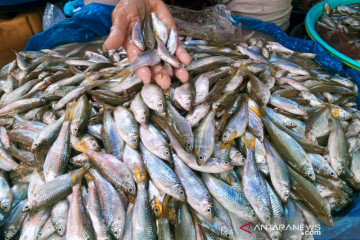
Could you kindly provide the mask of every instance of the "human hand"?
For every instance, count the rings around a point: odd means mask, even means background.
[[[110,33],[104,44],[104,49],[114,49],[123,46],[127,52],[130,64],[134,62],[142,51],[135,45],[131,37],[132,30],[137,20],[137,16],[141,16],[142,20],[144,20],[147,10],[150,9],[155,12],[157,16],[165,25],[167,28],[169,34],[171,27],[175,27],[174,21],[166,5],[160,0],[121,0],[112,13],[112,25]],[[161,88],[166,89],[170,87],[171,79],[168,74],[163,75],[159,73],[163,68],[160,64],[158,64],[152,67],[141,67],[135,70],[135,72],[144,83],[149,83],[152,75],[156,82]],[[187,65],[190,63],[191,59],[183,46],[179,43],[178,47],[176,50],[175,55],[183,64]],[[181,66],[173,70],[174,74],[181,82],[187,82],[189,77],[188,73],[184,67]]]

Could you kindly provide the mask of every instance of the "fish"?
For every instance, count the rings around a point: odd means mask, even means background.
[[[9,240],[18,233],[20,238],[59,239],[71,236],[90,239],[278,239],[299,237],[304,231],[290,232],[280,226],[293,223],[333,225],[336,214],[350,204],[356,191],[360,189],[359,156],[360,142],[358,121],[360,114],[355,101],[358,90],[352,79],[324,69],[314,61],[316,54],[299,52],[285,45],[249,34],[242,41],[216,43],[180,35],[174,25],[166,29],[168,38],[163,43],[161,24],[155,29],[152,23],[151,13],[157,6],[150,6],[143,19],[134,18],[133,40],[143,40],[143,53],[130,65],[125,48],[102,50],[103,40],[63,45],[54,49],[19,53],[19,57],[0,72],[0,150],[0,234]],[[153,80],[145,84],[133,71],[142,66],[161,65],[157,74],[173,76],[177,71],[166,61],[181,64],[175,53],[182,44],[193,59],[185,68],[189,74],[189,82],[182,82],[174,77],[169,90],[162,90]],[[359,7],[338,8],[347,17],[341,17],[341,29],[354,30],[356,21],[350,12]],[[251,235],[239,228],[249,223],[249,228]],[[261,225],[275,227],[266,231],[256,228]]]
[[[142,17],[138,16],[135,24],[132,30],[132,40],[133,40],[135,45],[142,51],[146,50],[145,49],[145,45],[143,40],[142,31],[142,23],[141,18]]]

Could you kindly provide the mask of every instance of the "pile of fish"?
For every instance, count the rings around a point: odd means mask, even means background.
[[[352,32],[359,35],[360,31],[360,3],[350,5],[348,6],[344,5],[340,5],[330,11],[330,6],[328,2],[326,2],[321,19],[317,23],[322,26],[330,30],[339,31],[343,32],[348,33]]]
[[[313,239],[311,235],[303,235],[303,228],[292,229],[274,226],[306,226],[313,228],[322,222],[328,226],[334,225],[332,215],[346,207],[360,185],[360,113],[356,108],[357,87],[350,80],[322,69],[314,60],[315,54],[295,52],[275,42],[253,37],[244,42],[225,43],[221,46],[201,40],[180,38],[193,60],[186,68],[191,76],[187,84],[174,80],[169,90],[164,91],[154,83],[145,84],[132,72],[138,66],[145,66],[151,58],[158,58],[161,51],[168,51],[162,43],[150,47],[134,64],[129,64],[126,53],[122,48],[105,52],[98,48],[102,42],[63,45],[53,50],[25,51],[17,53],[14,61],[1,70],[0,126],[0,215],[5,239],[85,239]],[[170,54],[171,58],[161,58],[165,65],[176,59]],[[260,225],[269,227],[265,229],[255,227]]]
[[[315,27],[321,38],[332,46],[337,50],[351,58],[359,62],[360,62],[360,3],[357,3],[346,6],[347,5],[340,5],[335,8],[330,10],[330,6],[327,1],[323,10],[323,14],[320,18]]]

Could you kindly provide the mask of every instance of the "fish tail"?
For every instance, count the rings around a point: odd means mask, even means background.
[[[145,182],[146,178],[146,166],[144,166],[144,171],[142,172],[140,172],[139,168],[136,166],[134,166],[134,170],[135,178],[137,183]]]
[[[74,145],[73,147],[77,150],[84,153],[85,152],[87,151],[89,147],[87,145],[84,139],[81,139],[81,144],[79,145]]]
[[[253,136],[251,140],[248,139],[246,135],[244,135],[243,138],[246,144],[247,148],[252,149],[256,148],[255,147],[255,142],[256,138]]]

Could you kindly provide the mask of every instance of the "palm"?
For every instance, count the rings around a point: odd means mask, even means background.
[[[131,32],[136,22],[137,16],[141,16],[143,20],[147,9],[155,11],[158,17],[167,27],[169,32],[171,27],[175,25],[172,17],[165,4],[160,0],[121,0],[112,13],[112,20],[113,24],[110,35],[104,44],[104,49],[114,49],[123,46],[127,52],[130,63],[134,62],[142,51],[134,44],[131,38]],[[162,75],[158,73],[162,68],[161,64],[150,67],[140,67],[135,72],[143,81],[145,83],[151,82],[151,77],[153,77],[158,85],[164,89],[170,88],[171,80],[169,75],[160,76]],[[190,57],[184,48],[180,44],[175,53],[176,57],[184,64],[186,65],[190,63]],[[180,81],[185,82],[188,80],[188,74],[184,67],[181,67],[174,70],[174,74]]]

